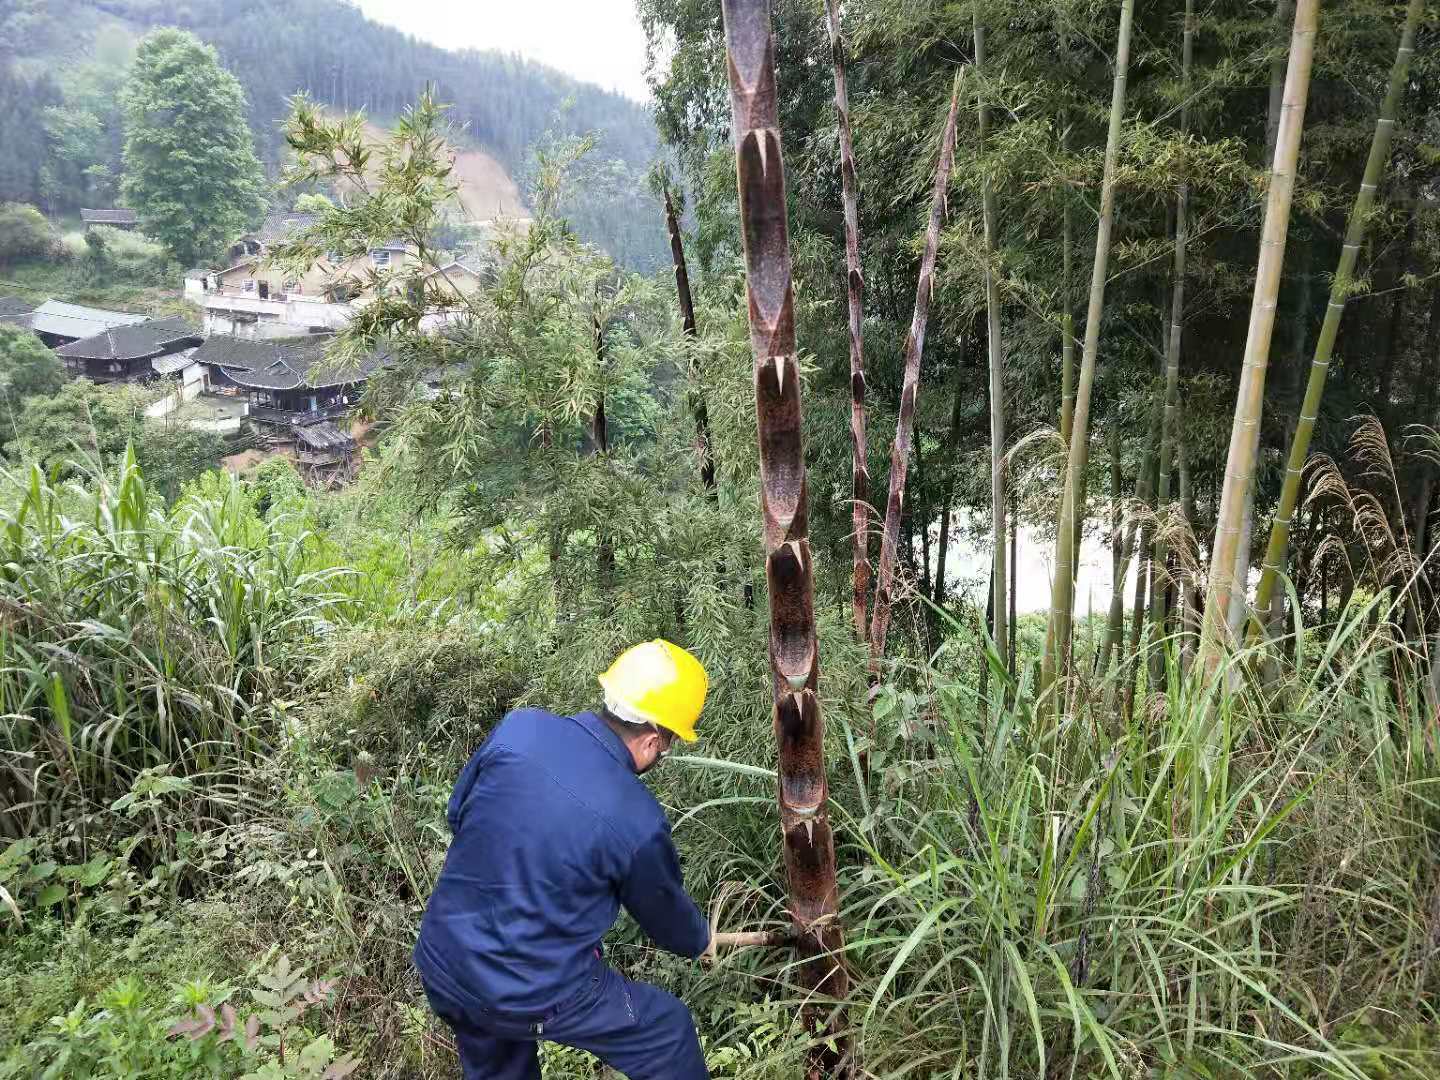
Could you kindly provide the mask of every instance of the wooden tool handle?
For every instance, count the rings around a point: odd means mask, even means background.
[[[716,933],[713,938],[716,949],[729,948],[741,948],[761,946],[776,946],[784,943],[785,935],[771,931]]]

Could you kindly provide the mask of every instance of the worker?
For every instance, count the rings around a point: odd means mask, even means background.
[[[683,886],[679,861],[663,809],[639,778],[666,757],[675,736],[692,742],[709,683],[704,668],[689,651],[659,639],[627,649],[600,678],[603,707],[568,718],[536,708],[515,709],[505,717],[461,772],[447,809],[453,840],[423,919],[413,956],[432,1007],[454,1032],[466,1080],[539,1080],[538,1044],[542,1039],[589,1051],[631,1080],[706,1080],[708,1074],[692,1016],[682,1001],[657,987],[628,979],[605,963],[601,941],[624,906],[656,945],[689,959],[713,953],[708,922]]]

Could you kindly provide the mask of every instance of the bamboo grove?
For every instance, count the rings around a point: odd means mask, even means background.
[[[780,764],[780,801],[793,915],[809,960],[805,983],[831,1000],[844,978],[840,953],[817,965],[818,950],[840,949],[833,845],[824,819],[823,732],[814,698],[816,589],[806,514],[795,329],[834,341],[834,305],[806,321],[795,313],[786,215],[798,210],[809,240],[841,221],[850,421],[849,582],[850,623],[868,653],[871,692],[886,677],[887,637],[897,601],[919,612],[921,647],[935,647],[937,627],[958,617],[943,607],[955,492],[965,489],[990,565],[982,622],[1009,702],[1021,678],[1013,642],[1016,598],[1017,466],[1039,440],[1061,444],[1031,468],[1023,514],[1053,541],[1050,606],[1032,678],[1040,714],[1062,724],[1083,709],[1091,678],[1106,678],[1129,723],[1138,691],[1166,693],[1169,674],[1235,684],[1237,649],[1260,642],[1267,672],[1287,653],[1285,600],[1331,613],[1328,572],[1347,579],[1344,589],[1397,590],[1411,643],[1426,654],[1425,626],[1434,627],[1423,545],[1408,552],[1408,573],[1363,577],[1353,562],[1374,536],[1326,540],[1314,523],[1350,507],[1363,480],[1309,454],[1348,300],[1393,294],[1383,399],[1364,403],[1385,423],[1407,415],[1391,393],[1400,350],[1425,382],[1440,376],[1440,248],[1435,247],[1433,112],[1410,111],[1403,179],[1384,184],[1407,93],[1433,102],[1434,70],[1411,76],[1417,38],[1437,39],[1417,0],[1359,47],[1344,16],[1328,51],[1319,0],[1283,1],[1256,26],[1222,6],[1198,10],[1194,0],[1143,13],[1145,79],[1131,82],[1138,13],[1132,0],[1116,5],[1106,62],[1111,87],[1099,155],[1080,144],[1072,117],[1099,110],[1063,77],[1099,55],[1066,6],[1024,16],[975,4],[966,36],[956,18],[885,3],[825,3],[823,43],[805,6],[764,0],[725,0],[725,29],[756,385]],[[936,157],[919,138],[908,175],[935,161],[924,230],[871,177],[866,148],[894,176],[898,149],[884,138],[894,77],[871,73],[886,62],[925,73],[908,91],[910,129],[923,134],[943,114]],[[1361,175],[1302,157],[1309,100],[1317,84],[1325,122],[1376,108]],[[952,433],[961,426],[967,395],[988,413],[988,491],[964,481],[959,461],[921,463],[924,444],[953,456],[959,440],[918,433],[916,416],[952,414]],[[1110,611],[1092,655],[1077,635],[1077,574],[1084,537],[1105,529],[1113,547]],[[780,165],[780,133],[787,111],[834,131],[834,160],[807,150],[840,185],[807,183],[787,197]],[[1433,465],[1398,432],[1360,424],[1374,460],[1401,455],[1423,479],[1412,511],[1394,491],[1399,528],[1423,535],[1433,503]],[[1203,386],[1223,403],[1227,384],[1186,367],[1215,349],[1236,351],[1228,438],[1198,429],[1188,396]],[[1317,236],[1343,196],[1353,200],[1317,334],[1310,296]],[[1247,157],[1224,103],[1267,77],[1262,153]],[[944,338],[934,368],[955,367],[952,408],[921,402],[926,340],[937,296]],[[868,430],[893,407],[896,421],[883,500],[870,485]],[[1096,518],[1089,460],[1098,422],[1110,440],[1111,520]],[[1093,251],[1090,285],[1077,340],[1069,279],[1076,249]],[[833,116],[815,105],[822,87],[793,61],[824,46],[833,79]],[[902,347],[878,345],[877,331],[900,329],[894,298],[911,274],[916,298]],[[1425,333],[1394,330],[1409,293],[1434,294]],[[1304,207],[1304,266],[1286,278],[1295,200]],[[1383,100],[1336,101],[1342,76],[1383,88]],[[1114,398],[1128,394],[1144,437],[1127,446]],[[1394,50],[1388,80],[1352,66],[1378,53],[1382,35]],[[1312,521],[1299,568],[1290,558],[1292,527],[1306,509]],[[1235,300],[1248,282],[1251,307],[1243,343],[1233,337]],[[1018,331],[1028,355],[1017,363],[1002,328],[1007,318],[1039,324]],[[1349,409],[1367,391],[1363,361],[1347,362]],[[1435,391],[1417,386],[1415,424],[1434,424]],[[1288,443],[1277,496],[1273,488],[1276,412]],[[985,378],[965,370],[965,344],[984,339]],[[1208,516],[1199,516],[1194,469],[1203,460],[1210,480]],[[658,0],[641,7],[683,29],[686,16]],[[843,1057],[811,1063],[813,1076],[854,1067]],[[852,137],[852,86],[862,87],[860,139]],[[1267,372],[1280,365],[1288,384],[1267,396]],[[1314,341],[1301,401],[1298,354]],[[1258,253],[1247,269],[1237,250],[1258,233]],[[986,43],[1005,34],[1021,37],[992,57]],[[1134,496],[1125,494],[1124,461],[1134,461]],[[1226,52],[1239,41],[1255,47],[1242,61]],[[871,578],[871,533],[879,531],[879,557]],[[1024,84],[1055,64],[1041,91]],[[1127,576],[1133,574],[1133,611],[1127,619]],[[1251,534],[1268,538],[1257,560]],[[937,93],[950,78],[948,111]]]

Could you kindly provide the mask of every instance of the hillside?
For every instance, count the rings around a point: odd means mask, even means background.
[[[211,44],[244,86],[258,153],[273,176],[285,150],[278,123],[297,92],[342,111],[364,110],[376,118],[394,117],[430,84],[464,134],[457,169],[476,218],[520,208],[535,146],[551,135],[596,134],[591,165],[604,180],[577,185],[576,204],[565,209],[581,233],[630,266],[649,270],[665,257],[664,236],[658,212],[640,195],[641,179],[659,144],[647,107],[537,64],[496,52],[449,52],[368,20],[359,10],[339,0],[262,0],[242,6],[218,0],[194,0],[182,5],[143,0],[0,0],[0,139],[11,151],[0,164],[0,199],[35,203],[54,215],[117,201],[122,135],[118,94],[135,41],[155,25],[180,25]]]

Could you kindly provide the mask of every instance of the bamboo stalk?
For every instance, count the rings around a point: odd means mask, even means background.
[[[1248,333],[1212,552],[1200,653],[1207,676],[1215,674],[1228,638],[1228,624],[1240,537],[1255,465],[1267,367],[1286,244],[1291,203],[1317,32],[1319,0],[1297,0],[1281,115],[1263,227]]]
[[[1178,387],[1183,327],[1188,228],[1189,184],[1183,175],[1176,189],[1175,231],[1169,335],[1167,339],[1164,396],[1164,414],[1158,464],[1157,509],[1162,515],[1168,510],[1171,491],[1171,470],[1178,418]],[[1186,0],[1182,35],[1182,103],[1179,126],[1182,138],[1189,135],[1189,106],[1195,15],[1194,0]],[[1152,588],[1150,620],[1154,628],[1153,641],[1157,645],[1164,640],[1167,616],[1165,587]],[[1162,576],[1167,565],[1168,553],[1165,529],[1157,529],[1152,564]],[[1152,654],[1150,670],[1152,683],[1158,685],[1164,673],[1164,651],[1157,647]]]
[[[1068,449],[1072,430],[1075,399],[1075,340],[1071,290],[1073,251],[1073,231],[1071,205],[1067,194],[1062,209],[1061,366],[1062,399],[1060,417],[1060,437]],[[1067,118],[1062,114],[1062,153],[1068,149]]]
[[[1078,379],[1059,523],[1050,614],[1039,689],[1042,695],[1054,688],[1057,677],[1069,669],[1075,579],[1083,479],[1088,461],[1090,400],[1093,388],[1115,210],[1115,182],[1125,101],[1135,0],[1122,0],[1096,242],[1083,350]]]
[[[991,448],[991,467],[995,616],[994,639],[1002,656],[1008,656],[1007,554],[1005,448],[1005,419],[1003,393],[1003,357],[1001,336],[999,291],[991,263],[995,249],[996,213],[994,192],[987,173],[982,178],[981,186],[985,260],[984,283],[986,302]],[[984,72],[985,34],[978,12],[973,15],[974,65],[977,74]],[[983,153],[988,136],[989,110],[982,85],[979,97],[978,122],[979,150]]]
[[[858,211],[858,183],[853,150],[845,66],[845,50],[839,22],[838,0],[825,0],[830,40],[841,160],[842,203],[844,212],[847,271],[848,314],[850,346],[852,471],[853,619],[857,636],[863,641],[866,637],[867,596],[872,572],[869,557],[869,477],[865,405],[866,385],[863,354],[863,274],[859,248]]]
[[[828,782],[824,756],[824,725],[817,688],[819,661],[815,624],[812,556],[808,535],[807,480],[802,438],[803,416],[796,340],[783,159],[776,96],[772,30],[767,0],[722,0],[754,374],[769,610],[774,729],[778,747],[778,803],[791,914],[801,963],[793,970],[807,1001],[801,1020],[816,1040],[807,1064],[810,1077],[835,1076],[849,1053],[843,1014],[824,1005],[844,999],[849,987],[840,925],[834,842],[827,808]]]
[[[920,378],[921,361],[930,305],[934,286],[934,272],[953,158],[959,102],[960,81],[958,74],[954,83],[935,176],[932,203],[918,280],[911,330],[907,339],[900,406],[891,457],[888,494],[870,633],[870,677],[877,679],[891,613],[894,567],[899,540],[901,514]]]
[[[665,210],[677,291],[677,298],[682,316],[682,323],[685,336],[692,341],[698,339],[698,330],[678,216],[668,186],[663,191]],[[713,449],[709,426],[707,404],[698,385],[691,399],[691,410],[695,421],[701,459],[700,468],[702,485],[712,500],[718,499]]]
[[[1328,373],[1332,353],[1353,280],[1354,270],[1378,189],[1388,162],[1398,106],[1407,82],[1417,28],[1423,12],[1424,0],[1410,0],[1387,90],[1373,134],[1363,178],[1352,207],[1326,313],[1315,346],[1301,411],[1290,447],[1285,478],[1271,528],[1256,599],[1256,610],[1267,611],[1279,576],[1288,559],[1290,528],[1299,498],[1302,475]]]

